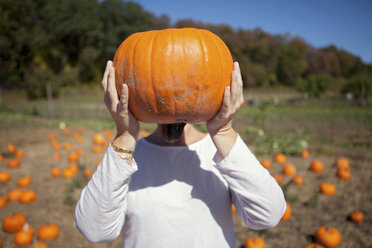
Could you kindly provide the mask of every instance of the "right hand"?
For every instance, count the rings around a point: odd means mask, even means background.
[[[138,120],[134,117],[130,111],[128,106],[129,94],[128,86],[123,83],[120,95],[120,99],[119,99],[115,84],[115,73],[112,61],[108,61],[106,67],[102,81],[102,85],[104,93],[104,101],[116,125],[117,131],[117,135],[115,139],[116,143],[115,145],[122,147],[130,148],[134,149],[135,144],[137,140],[140,127]]]

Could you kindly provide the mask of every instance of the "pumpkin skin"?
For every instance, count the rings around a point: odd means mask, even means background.
[[[308,150],[304,149],[301,153],[301,157],[304,158],[308,158],[309,156],[310,155]]]
[[[290,205],[287,201],[286,204],[286,209],[281,219],[282,221],[286,221],[290,219],[292,213]]]
[[[293,177],[296,175],[296,167],[292,164],[286,164],[283,168],[283,173],[288,176]]]
[[[15,233],[21,230],[22,228],[26,222],[26,216],[21,213],[17,213],[13,215],[9,215],[4,218],[2,225],[4,231],[8,233]]]
[[[116,90],[120,93],[123,84],[127,84],[129,89],[129,107],[134,116],[142,122],[167,124],[174,123],[200,123],[210,120],[220,108],[225,88],[230,85],[233,68],[233,61],[230,51],[221,39],[210,31],[192,28],[186,28],[178,29],[173,28],[161,30],[136,33],[128,37],[119,47],[115,55],[113,63],[115,70]]]
[[[333,227],[321,226],[317,231],[315,235],[316,240],[323,245],[328,248],[331,248],[336,247],[340,244],[341,240],[341,235],[337,229]]]
[[[53,169],[52,167],[51,174],[54,178],[60,177],[59,176],[61,175],[62,171],[59,167],[54,167]]]
[[[349,215],[350,220],[354,222],[355,223],[359,223],[363,222],[364,218],[364,216],[362,212],[360,211],[353,211],[355,212],[351,212]]]
[[[7,199],[5,197],[1,196],[0,197],[0,209],[6,207],[7,205]]]
[[[282,153],[277,153],[275,156],[275,162],[279,163],[280,164],[285,164],[286,162],[286,156]]]
[[[310,165],[309,170],[310,170],[316,173],[322,173],[324,169],[323,164],[318,160],[313,160]]]
[[[31,227],[26,224],[28,223],[26,223],[23,228],[19,232],[18,231],[14,237],[14,243],[18,245],[27,245],[31,243],[33,239],[34,229]]]
[[[348,159],[343,157],[340,157],[336,159],[335,164],[338,169],[343,168],[349,169],[349,163]]]
[[[330,183],[322,182],[320,186],[320,189],[321,193],[326,194],[324,195],[332,196],[336,194],[336,186],[334,184]]]
[[[9,202],[16,202],[20,200],[21,196],[23,193],[24,192],[20,189],[13,189],[8,191],[7,198]]]
[[[293,178],[293,182],[297,185],[299,186],[302,185],[304,180],[302,176],[297,175]]]
[[[9,182],[11,179],[11,174],[8,172],[0,172],[0,182]]]
[[[25,187],[29,186],[32,182],[32,179],[28,176],[24,176],[26,177],[19,178],[17,181],[17,185],[20,187]]]
[[[20,202],[24,204],[31,203],[35,201],[37,197],[35,192],[31,190],[25,190],[22,194],[19,200]]]
[[[38,230],[37,236],[39,240],[53,240],[57,238],[59,234],[59,229],[57,225],[53,223],[52,223],[48,225],[42,225]]]
[[[308,245],[304,247],[306,248],[325,248],[325,247],[319,244],[311,243],[313,244],[308,244]]]
[[[33,246],[35,245],[31,245],[29,248],[48,248],[48,247],[45,243],[39,242],[37,242],[35,247]]]
[[[258,237],[251,237],[247,239],[245,244],[245,248],[265,248],[265,244],[264,240]]]
[[[350,170],[344,167],[342,167],[338,169],[337,172],[337,176],[341,179],[346,180],[346,181],[350,179],[351,175],[351,174]]]
[[[264,168],[269,169],[271,167],[271,163],[270,160],[264,160],[260,161],[261,164]]]

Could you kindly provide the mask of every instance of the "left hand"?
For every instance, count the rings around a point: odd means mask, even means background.
[[[221,132],[226,132],[232,128],[232,122],[233,118],[238,110],[244,102],[243,91],[243,83],[239,66],[238,62],[234,62],[234,69],[232,73],[231,83],[231,87],[229,86],[225,88],[222,104],[216,116],[207,122],[207,127],[208,131],[212,136]]]

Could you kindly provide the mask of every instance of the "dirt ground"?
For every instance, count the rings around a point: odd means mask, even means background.
[[[243,226],[239,216],[234,214],[235,231],[237,240],[237,247],[243,247],[246,239],[252,236],[258,236],[264,239],[267,247],[280,247],[293,248],[304,247],[311,242],[318,227],[325,225],[336,227],[343,237],[339,248],[364,247],[372,247],[372,219],[371,215],[372,205],[372,176],[371,163],[367,156],[350,158],[352,178],[348,181],[344,181],[336,177],[336,170],[333,164],[336,158],[331,156],[311,156],[306,159],[295,157],[287,157],[288,161],[296,166],[298,174],[304,177],[304,183],[301,187],[287,183],[292,179],[285,176],[282,186],[287,185],[288,200],[292,209],[292,217],[287,221],[283,221],[275,228],[262,231],[254,231]],[[79,197],[82,188],[88,181],[80,174],[81,187],[75,187],[72,193],[73,202],[68,204],[64,202],[74,179],[52,178],[50,174],[51,167],[58,166],[63,169],[68,166],[67,156],[69,152],[63,149],[57,152],[53,150],[49,143],[47,135],[51,132],[55,133],[57,139],[62,146],[69,142],[73,143],[73,150],[81,148],[85,151],[80,160],[80,165],[88,168],[95,169],[97,163],[103,155],[105,150],[98,154],[92,152],[94,130],[87,129],[83,131],[84,142],[78,144],[71,134],[66,136],[58,129],[18,124],[14,125],[0,124],[0,150],[4,151],[7,144],[12,143],[26,152],[26,156],[21,159],[21,167],[12,170],[6,166],[7,157],[0,164],[0,171],[9,171],[12,175],[12,181],[0,184],[0,195],[6,196],[8,191],[18,187],[16,182],[19,177],[30,175],[33,181],[27,188],[34,190],[37,194],[37,200],[31,204],[10,203],[4,208],[0,209],[0,221],[7,215],[16,212],[21,212],[25,214],[29,224],[37,228],[44,224],[54,222],[60,227],[60,235],[56,240],[46,242],[49,247],[61,248],[70,247],[124,247],[120,237],[111,242],[102,244],[91,244],[78,232],[74,225],[73,217],[75,202]],[[333,197],[318,195],[320,182],[324,181],[334,183],[337,188],[337,193]],[[365,216],[364,222],[359,225],[347,220],[348,213],[356,210],[361,210]],[[325,169],[322,174],[314,174],[308,170],[309,164],[314,158],[323,162]],[[13,242],[14,235],[8,234],[0,229],[0,236],[3,241],[3,247],[17,247]],[[280,173],[283,166],[273,162],[270,170],[272,174]],[[316,204],[309,206],[309,200],[315,195],[319,196]],[[63,158],[59,161],[54,161],[52,157],[54,153],[59,153]],[[261,157],[268,159],[273,161],[273,157]],[[69,132],[77,130],[72,127]],[[312,152],[310,143],[310,154]],[[343,156],[348,157],[348,153]]]

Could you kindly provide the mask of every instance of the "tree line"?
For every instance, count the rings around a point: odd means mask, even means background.
[[[351,92],[357,97],[362,95],[365,97],[372,92],[372,65],[365,63],[358,57],[345,50],[332,46],[321,48],[315,48],[299,37],[293,37],[287,34],[272,35],[259,28],[253,30],[235,29],[227,25],[214,25],[188,20],[180,20],[171,26],[170,19],[167,15],[156,16],[145,10],[138,3],[119,0],[62,0],[58,1],[40,0],[0,0],[0,88],[21,88],[27,91],[28,97],[33,98],[45,97],[46,93],[45,82],[51,82],[54,95],[63,87],[100,82],[106,61],[112,59],[120,43],[132,33],[157,29],[191,27],[207,29],[218,35],[227,44],[235,60],[239,61],[242,71],[245,87],[270,87],[282,85],[295,88],[312,96],[318,96],[329,89],[342,93]]]

